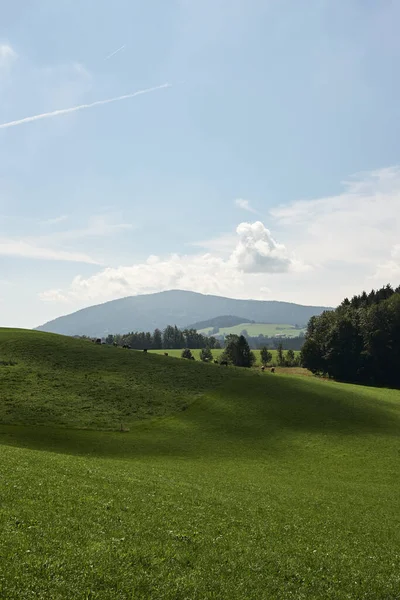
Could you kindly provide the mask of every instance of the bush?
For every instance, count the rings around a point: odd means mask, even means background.
[[[190,349],[188,348],[184,348],[186,349],[183,349],[181,354],[182,358],[188,359],[192,359],[192,354]]]
[[[209,362],[213,360],[213,356],[210,348],[206,347],[207,348],[202,348],[200,351],[200,360],[203,362]]]

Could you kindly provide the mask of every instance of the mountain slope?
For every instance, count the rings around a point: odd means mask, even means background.
[[[214,318],[208,319],[204,321],[200,321],[193,324],[188,325],[188,329],[195,329],[198,331],[203,330],[207,330],[215,327],[220,328],[226,328],[235,326],[239,325],[243,323],[250,323],[254,322],[249,319],[244,318],[231,315],[222,315]]]
[[[246,319],[258,322],[270,323],[306,324],[311,316],[320,314],[326,307],[304,306],[292,303],[273,301],[241,300],[209,295],[205,295],[187,291],[172,290],[153,294],[128,297],[87,308],[51,321],[37,328],[38,330],[67,335],[103,336],[109,333],[124,333],[141,330],[153,330],[157,327],[164,328],[169,324],[185,327],[189,324],[214,318],[218,315],[240,315]]]

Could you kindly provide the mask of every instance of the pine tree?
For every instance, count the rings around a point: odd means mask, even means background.
[[[186,348],[182,350],[181,357],[187,359],[192,359],[192,353],[190,349],[188,348]]]
[[[265,345],[260,351],[261,362],[263,366],[265,366],[272,361],[272,354]]]

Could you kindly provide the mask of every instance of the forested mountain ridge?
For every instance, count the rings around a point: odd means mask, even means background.
[[[257,322],[299,324],[306,324],[311,316],[320,314],[328,307],[306,306],[286,302],[250,300],[241,300],[178,290],[171,290],[158,293],[128,297],[86,308],[66,316],[60,317],[37,328],[37,330],[69,335],[105,336],[109,334],[124,333],[135,331],[152,331],[157,328],[163,329],[172,322],[182,329],[189,324],[214,318],[218,315],[241,315],[246,319]]]

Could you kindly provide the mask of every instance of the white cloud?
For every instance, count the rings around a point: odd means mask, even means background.
[[[241,223],[237,228],[237,233],[240,239],[230,259],[231,262],[237,269],[246,273],[272,273],[287,272],[291,266],[291,260],[284,245],[277,243],[273,238],[269,230],[265,228],[263,224],[259,221],[254,223]]]
[[[240,208],[255,214],[258,214],[258,211],[253,208],[250,203],[249,200],[239,198],[235,200],[235,205]]]
[[[346,183],[343,193],[331,197],[299,201],[275,208],[271,213],[271,225],[274,235],[261,223],[241,223],[237,229],[237,235],[225,234],[219,238],[194,244],[209,251],[201,254],[150,258],[144,263],[105,269],[88,278],[76,277],[67,289],[47,292],[41,297],[58,301],[62,298],[77,306],[128,295],[178,288],[243,298],[274,299],[308,304],[332,306],[339,303],[344,297],[387,283],[398,286],[400,282],[400,168],[390,168],[359,175]]]
[[[386,283],[396,281],[396,283],[400,283],[400,243],[393,246],[391,251],[391,255],[390,259],[378,265],[376,270],[371,279]]]
[[[174,255],[164,258],[150,256],[146,262],[130,266],[110,267],[86,279],[77,275],[67,290],[49,290],[40,295],[42,299],[48,301],[58,301],[62,298],[66,301],[82,301],[91,302],[141,293],[148,293],[175,288],[192,290],[204,293],[232,295],[232,289],[237,294],[249,295],[247,282],[252,278],[253,290],[250,295],[264,296],[267,288],[261,289],[264,282],[263,274],[283,273],[292,269],[296,269],[299,263],[293,260],[283,246],[276,243],[262,223],[258,222],[253,224],[243,223],[237,227],[236,247],[230,247],[230,253],[225,256],[216,256],[209,253],[198,255]]]
[[[100,264],[84,253],[73,252],[41,246],[34,243],[22,240],[7,238],[0,238],[0,256],[9,256],[22,257],[32,259],[39,259],[65,261],[76,262],[80,262],[92,264]]]
[[[346,264],[358,264],[371,270],[390,256],[392,248],[398,241],[400,234],[400,168],[390,168],[359,175],[351,181],[345,183],[345,191],[340,195],[308,201],[298,201],[288,205],[275,208],[271,211],[275,228],[280,232],[282,237],[290,239],[299,253],[306,262],[322,266],[332,261],[341,261]]]
[[[68,217],[67,215],[63,215],[53,218],[51,218],[41,221],[41,225],[48,226],[56,225],[57,224],[65,221],[69,218]]]
[[[34,259],[41,259],[78,262],[100,265],[105,263],[90,257],[86,252],[75,251],[74,243],[90,240],[91,238],[111,236],[125,230],[130,230],[133,226],[129,223],[121,223],[115,220],[115,215],[108,214],[94,216],[90,218],[86,227],[53,232],[40,235],[23,236],[16,237],[6,236],[0,237],[0,256],[16,256]],[[39,225],[46,226],[61,223],[68,219],[67,215],[43,221]]]
[[[4,69],[9,67],[16,59],[17,55],[13,48],[8,44],[0,44],[0,69]]]
[[[20,119],[0,124],[0,129],[3,129],[17,126],[45,119],[69,114],[99,106],[121,101],[127,99],[131,99],[137,96],[153,92],[165,88],[170,87],[170,84],[164,84],[159,86],[145,89],[129,94],[104,100],[99,100],[88,104],[84,104],[69,108],[56,110],[49,112],[38,114]]]
[[[111,214],[106,214],[102,215],[96,215],[90,218],[86,227],[66,230],[48,234],[38,239],[59,243],[94,237],[102,237],[111,236],[124,230],[131,230],[134,226],[130,223],[123,223],[115,222],[115,217]]]

